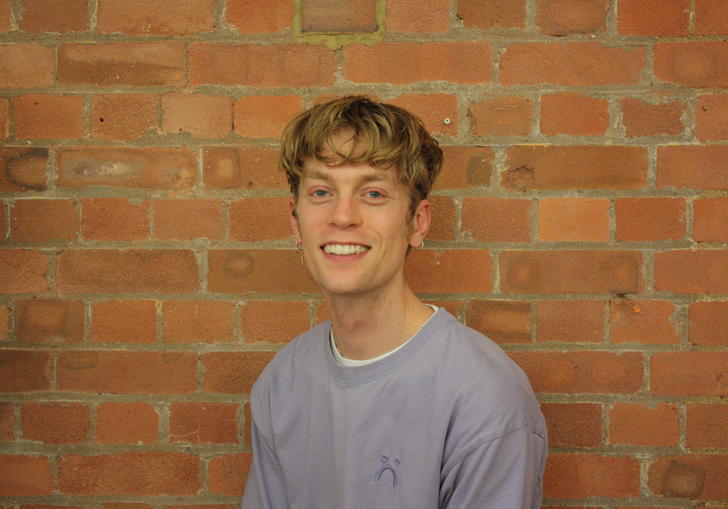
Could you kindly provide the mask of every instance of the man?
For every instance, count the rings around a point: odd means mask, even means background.
[[[534,509],[540,507],[542,474],[547,451],[545,423],[526,376],[491,340],[460,324],[444,310],[424,304],[412,292],[404,279],[404,263],[409,249],[422,247],[431,222],[431,209],[427,197],[442,162],[442,152],[419,120],[403,109],[358,97],[344,97],[312,108],[295,117],[284,131],[280,161],[287,174],[293,196],[290,203],[291,226],[304,264],[322,291],[331,319],[301,335],[280,351],[261,375],[251,394],[253,459],[242,505],[243,509],[367,509],[394,508]]]

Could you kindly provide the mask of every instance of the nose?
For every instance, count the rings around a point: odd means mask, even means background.
[[[359,206],[355,199],[351,198],[340,197],[335,200],[330,210],[329,223],[333,226],[344,229],[361,224],[361,219]]]

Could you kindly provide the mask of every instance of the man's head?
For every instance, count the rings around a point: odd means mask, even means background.
[[[418,203],[427,197],[442,166],[442,151],[417,117],[397,106],[376,102],[363,96],[348,96],[317,105],[297,115],[284,130],[280,155],[280,167],[286,171],[291,191],[296,199],[307,160],[317,160],[329,166],[348,164],[367,164],[381,168],[391,168],[397,172],[398,178],[410,191],[410,213],[413,213]]]

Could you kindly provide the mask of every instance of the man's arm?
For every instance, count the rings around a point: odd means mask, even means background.
[[[245,489],[242,505],[242,509],[285,509],[289,507],[283,479],[283,473],[274,451],[263,436],[253,419],[252,432],[253,458]]]

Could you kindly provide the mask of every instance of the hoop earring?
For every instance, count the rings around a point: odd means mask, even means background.
[[[423,249],[424,247],[424,238],[421,242],[420,246],[416,248],[419,249]]]

